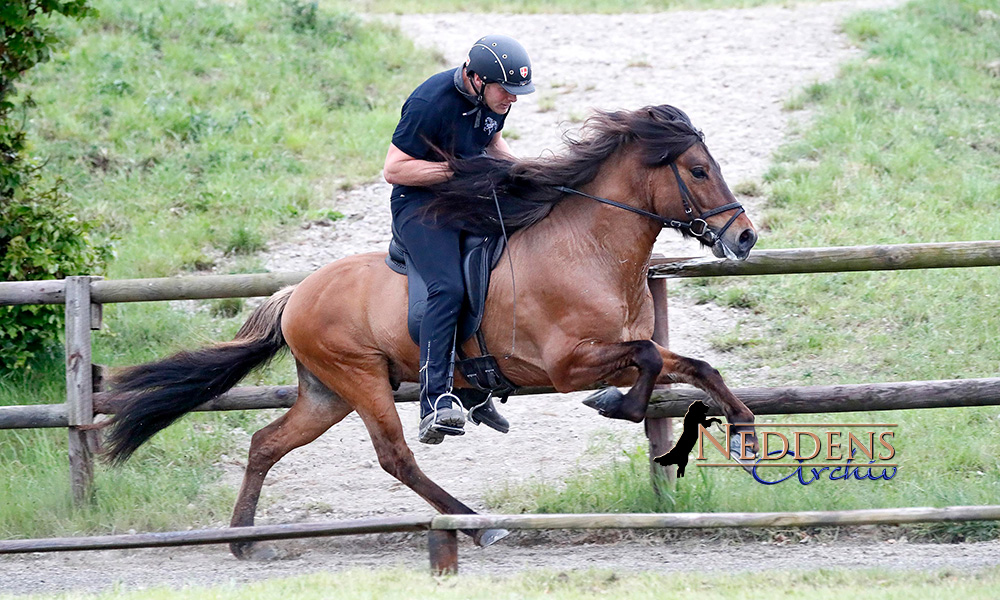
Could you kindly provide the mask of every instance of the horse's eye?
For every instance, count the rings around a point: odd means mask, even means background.
[[[703,167],[696,167],[692,169],[691,168],[691,172],[694,177],[698,179],[707,179],[708,175]]]

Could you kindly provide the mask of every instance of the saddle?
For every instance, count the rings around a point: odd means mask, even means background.
[[[481,329],[489,283],[492,271],[498,263],[505,247],[504,237],[498,236],[478,236],[463,234],[460,239],[462,262],[462,270],[466,293],[458,321],[456,348],[458,356],[455,366],[470,384],[480,390],[490,392],[504,400],[518,387],[503,375],[495,358],[488,352]],[[419,344],[420,325],[426,311],[427,297],[427,286],[423,278],[411,264],[409,254],[394,232],[385,261],[394,272],[408,276],[408,332],[413,341]],[[474,336],[477,340],[481,356],[467,357],[461,348],[462,343]]]

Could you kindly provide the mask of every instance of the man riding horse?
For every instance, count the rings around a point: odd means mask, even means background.
[[[424,160],[424,165],[455,174],[435,186],[434,199],[418,214],[460,230],[484,236],[503,228],[512,232],[503,254],[518,278],[516,292],[512,275],[493,273],[480,329],[485,345],[496,347],[517,335],[517,349],[498,357],[497,366],[514,387],[550,387],[564,393],[606,385],[586,401],[604,416],[638,423],[644,420],[654,386],[682,382],[704,390],[730,423],[730,448],[757,450],[753,413],[731,392],[718,371],[706,362],[678,354],[653,342],[654,309],[646,278],[654,242],[661,229],[672,228],[699,240],[717,256],[745,260],[758,238],[752,224],[726,184],[721,169],[687,115],[675,106],[662,105],[595,114],[562,153],[523,161],[480,154],[467,159],[450,158],[447,166]],[[107,401],[115,410],[105,445],[107,459],[120,464],[161,429],[224,393],[286,348],[294,356],[298,379],[297,399],[289,410],[252,436],[243,480],[230,522],[233,527],[253,526],[263,484],[270,469],[289,452],[311,442],[355,412],[364,423],[382,468],[444,514],[476,513],[422,472],[406,442],[393,391],[402,383],[439,378],[426,395],[431,417],[425,430],[440,440],[447,434],[434,429],[433,402],[447,392],[447,370],[439,363],[429,368],[408,324],[409,281],[386,263],[386,251],[348,256],[322,267],[295,286],[279,290],[253,312],[232,340],[186,351],[117,372]],[[471,119],[504,116],[491,110],[488,82],[472,77],[472,92],[484,96],[485,108],[466,102]],[[265,545],[241,541],[230,544],[234,555],[243,558],[275,556]],[[507,536],[506,530],[482,527],[464,530],[482,547]],[[455,399],[446,395],[438,406],[452,408]],[[451,340],[445,337],[443,360],[448,359]],[[398,203],[401,217],[417,218]],[[402,222],[405,231],[422,231]],[[475,350],[470,339],[462,350]]]
[[[456,401],[470,409],[470,418],[505,433],[510,425],[497,411],[488,392],[452,388],[457,326],[465,295],[460,252],[460,230],[452,226],[439,226],[428,222],[422,211],[433,196],[426,186],[442,183],[453,175],[443,153],[462,159],[486,153],[496,157],[510,157],[510,150],[502,135],[506,115],[519,95],[533,92],[530,60],[524,48],[514,39],[500,35],[488,35],[478,40],[470,50],[465,65],[436,74],[423,83],[406,99],[385,160],[384,177],[392,185],[391,204],[393,233],[409,253],[410,263],[427,283],[426,311],[419,329],[420,365],[420,410],[419,441],[430,444],[441,443],[446,435],[463,435],[465,418]]]

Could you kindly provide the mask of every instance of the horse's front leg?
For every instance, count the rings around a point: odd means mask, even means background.
[[[644,419],[651,394],[664,364],[656,345],[648,339],[618,343],[602,343],[587,341],[581,342],[552,379],[555,387],[561,391],[568,391],[585,387],[597,381],[609,380],[612,384],[617,379],[627,377],[629,368],[638,369],[638,375],[630,390],[624,394],[615,387],[604,388],[584,400],[584,404],[598,410],[605,417],[640,422]]]
[[[733,394],[722,378],[719,372],[707,362],[679,355],[657,345],[662,361],[662,369],[656,382],[660,384],[683,383],[692,385],[706,392],[721,409],[730,423],[736,425],[730,426],[730,450],[742,454],[743,443],[756,455],[758,451],[758,444],[754,427],[755,417],[743,402]]]

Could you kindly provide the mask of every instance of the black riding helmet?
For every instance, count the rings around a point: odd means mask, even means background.
[[[466,69],[469,75],[478,74],[485,83],[498,83],[508,92],[515,95],[529,94],[536,90],[531,80],[531,64],[527,53],[521,44],[512,38],[502,35],[487,35],[477,41],[469,51]],[[481,90],[475,90],[481,101],[485,85]]]

